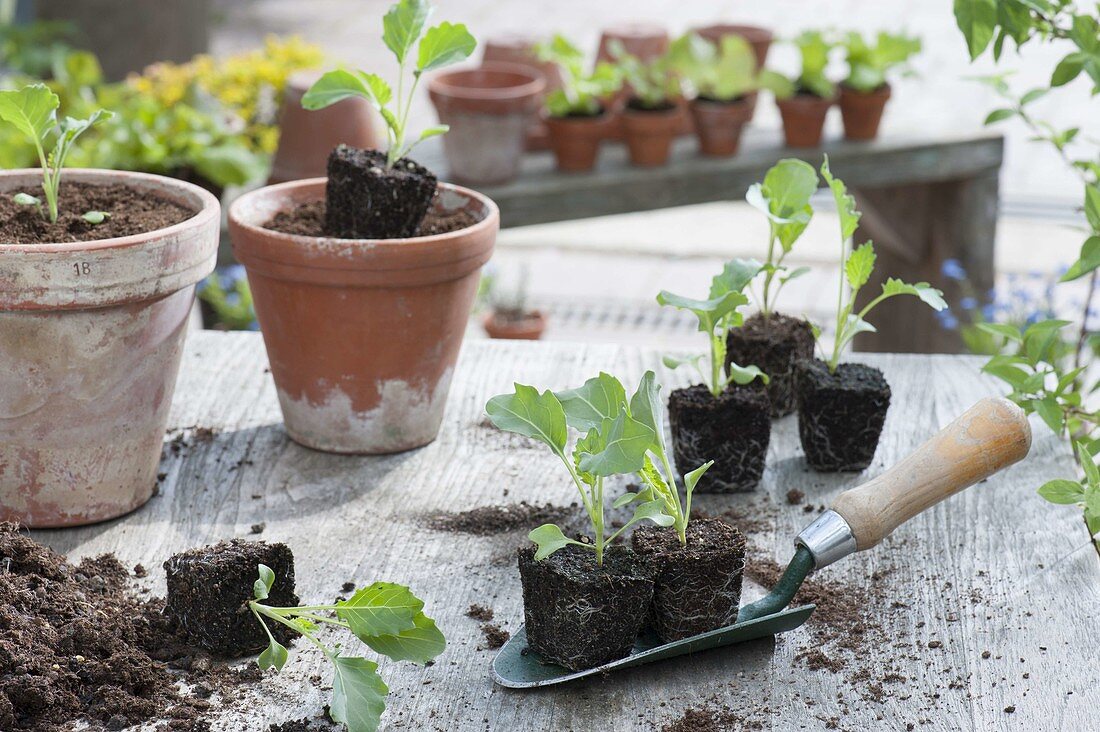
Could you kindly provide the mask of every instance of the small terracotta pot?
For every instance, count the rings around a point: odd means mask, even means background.
[[[0,521],[12,521],[36,528],[76,526],[114,518],[140,507],[152,496],[185,335],[194,300],[195,285],[214,269],[219,239],[220,207],[213,195],[195,185],[160,176],[119,171],[67,169],[63,180],[97,185],[119,184],[170,199],[198,212],[188,220],[161,230],[101,241],[47,244],[0,244]],[[0,190],[31,190],[42,182],[39,170],[0,171]]]
[[[525,314],[521,319],[511,319],[500,317],[497,312],[490,312],[483,318],[483,326],[489,336],[494,339],[519,340],[540,340],[547,326],[547,318],[542,312],[536,310]]]
[[[279,116],[280,136],[268,184],[319,177],[326,174],[327,159],[331,150],[340,144],[366,149],[378,147],[380,139],[374,114],[366,100],[354,98],[344,100],[322,110],[310,111],[301,107],[301,99],[310,86],[320,77],[320,72],[298,72],[288,80]]]
[[[726,24],[721,23],[694,28],[693,31],[707,40],[715,44],[720,44],[722,38],[729,35],[734,35],[742,37],[752,46],[757,62],[757,68],[764,68],[769,49],[774,39],[774,35],[770,30],[760,27],[748,25]]]
[[[469,189],[442,183],[434,205],[447,211],[466,209],[479,220],[465,229],[440,235],[386,240],[349,240],[286,234],[263,228],[275,213],[325,198],[325,178],[268,186],[240,197],[229,210],[229,224],[235,255],[246,268],[287,431],[293,440],[310,448],[337,453],[386,454],[422,446],[434,440],[441,422],[453,372],[479,282],[479,269],[491,256],[499,223],[499,212],[493,201]]]
[[[507,182],[517,176],[531,119],[537,116],[546,82],[536,69],[516,64],[490,63],[477,68],[448,71],[429,79],[429,94],[441,123],[449,125],[451,130],[442,138],[452,177],[455,181],[483,184],[497,184]]]
[[[546,117],[545,121],[549,134],[551,148],[554,154],[558,170],[566,172],[583,172],[592,170],[595,166],[601,142],[606,136],[611,119],[608,113],[588,117]]]
[[[806,93],[800,93],[788,98],[776,100],[782,119],[786,144],[788,147],[809,148],[820,146],[826,117],[831,106],[835,103],[835,99],[827,99]]]
[[[498,62],[520,64],[536,69],[540,72],[546,83],[545,93],[561,88],[562,82],[560,70],[555,63],[539,61],[534,48],[541,39],[521,34],[506,34],[487,39],[483,45],[483,63]],[[527,132],[526,149],[533,151],[549,150],[548,132],[544,123],[539,114],[534,114]],[[543,106],[544,99],[540,99],[539,108]]]
[[[597,63],[602,61],[614,62],[611,52],[611,44],[615,41],[622,43],[625,52],[644,62],[650,61],[666,53],[670,45],[670,39],[666,28],[658,24],[641,22],[620,24],[604,29],[601,34],[597,55]],[[622,114],[626,101],[634,95],[629,84],[624,84],[620,90],[608,99],[604,100],[606,108],[610,111],[612,118],[605,131],[607,139],[619,141],[625,139],[625,129],[622,122]],[[681,119],[688,120],[686,113]]]
[[[633,165],[641,167],[655,167],[667,164],[670,155],[672,142],[676,135],[681,114],[680,109],[676,106],[660,110],[639,110],[628,106],[623,112],[622,117],[624,133],[630,159]]]
[[[892,91],[889,83],[869,93],[860,92],[842,85],[840,89],[839,101],[846,139],[856,141],[865,141],[874,139],[877,135],[884,109]]]
[[[690,107],[701,155],[714,157],[726,157],[734,155],[738,150],[743,128],[752,118],[756,93],[728,102],[716,101],[698,98],[691,102]]]

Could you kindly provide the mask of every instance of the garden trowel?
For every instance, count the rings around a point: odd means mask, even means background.
[[[536,688],[781,633],[802,625],[813,612],[815,605],[787,608],[806,576],[848,555],[875,546],[901,524],[944,499],[1025,458],[1031,446],[1031,432],[1026,416],[1018,406],[1003,398],[987,398],[980,401],[903,460],[879,476],[838,496],[831,508],[820,515],[797,536],[795,555],[769,595],[740,609],[736,624],[664,645],[655,637],[641,636],[629,656],[597,667],[575,672],[542,660],[528,645],[523,627],[515,633],[494,659],[492,671],[495,682],[509,688]]]

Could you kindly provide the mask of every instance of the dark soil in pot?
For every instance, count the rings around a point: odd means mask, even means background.
[[[263,604],[278,607],[298,606],[300,600],[294,593],[294,562],[292,553],[286,545],[233,540],[176,554],[164,563],[167,579],[166,615],[175,621],[191,643],[219,656],[233,658],[259,652],[269,644],[266,634],[246,604],[253,596],[253,586],[258,577],[257,566],[264,563],[274,571],[275,579],[270,596]],[[287,628],[272,624],[271,629],[277,640],[286,645],[296,636]]]
[[[716,462],[701,479],[696,489],[699,493],[726,493],[752,491],[763,476],[771,429],[769,398],[762,386],[732,386],[717,398],[702,384],[672,391],[669,401],[669,417],[673,441],[674,460],[681,475],[694,470],[710,459]]]
[[[169,227],[191,218],[196,212],[169,199],[152,195],[123,185],[97,185],[75,182],[67,182],[63,179],[59,193],[59,215],[57,223],[52,223],[34,206],[16,204],[12,199],[13,194],[23,192],[41,199],[43,210],[47,210],[44,194],[40,188],[32,190],[7,190],[0,193],[0,242],[27,244],[95,241],[144,233]],[[83,219],[84,214],[91,211],[100,211],[111,215],[101,223],[94,226]]]
[[[740,531],[718,518],[692,520],[686,529],[687,547],[682,547],[674,529],[644,525],[635,531],[632,538],[633,550],[654,570],[655,580],[651,619],[655,630],[662,641],[671,642],[736,623],[740,599],[745,558],[746,540]]]
[[[571,670],[587,669],[625,657],[630,651],[647,618],[654,587],[652,573],[633,553],[623,547],[611,547],[605,552],[603,567],[596,564],[594,550],[570,545],[541,561],[534,561],[535,547],[529,546],[518,550],[518,562],[522,585],[527,639],[530,648],[545,659]]]
[[[430,207],[437,188],[437,179],[432,172],[407,158],[397,161],[391,169],[386,167],[386,154],[376,150],[364,150],[341,145],[334,149],[329,158],[324,231],[326,236],[349,239],[387,239],[411,237],[417,232]]]
[[[265,228],[287,234],[315,237],[328,236],[325,232],[326,204],[322,199],[302,203],[289,210],[280,211],[265,224]],[[464,209],[447,212],[432,209],[426,214],[414,236],[430,236],[457,231],[470,227],[478,221],[472,213]]]
[[[840,364],[835,374],[831,374],[823,360],[801,361],[796,367],[796,386],[801,444],[811,468],[824,472],[861,471],[869,466],[874,456],[890,403],[891,390],[880,370],[867,365],[850,363]]]
[[[812,359],[814,351],[814,338],[811,326],[806,320],[775,313],[766,318],[757,313],[746,320],[742,327],[729,330],[727,337],[727,364],[756,365],[769,376],[770,381],[766,388],[770,400],[772,417],[780,417],[791,413],[795,410],[794,375],[795,364],[799,361]]]

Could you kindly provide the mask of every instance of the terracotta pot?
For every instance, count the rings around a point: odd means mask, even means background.
[[[495,184],[507,182],[517,176],[531,119],[537,116],[546,82],[536,69],[516,64],[492,63],[479,68],[448,71],[429,79],[429,95],[436,108],[440,122],[450,126],[450,131],[442,139],[452,178],[460,182]]]
[[[680,117],[680,109],[675,106],[661,110],[637,110],[628,106],[624,111],[622,117],[625,138],[631,163],[640,167],[655,167],[667,164],[670,155],[672,142],[676,135]]]
[[[143,505],[153,494],[182,347],[193,304],[195,285],[214,269],[219,238],[220,206],[212,194],[194,185],[166,177],[128,172],[72,169],[65,172],[65,181],[95,184],[122,184],[175,201],[199,212],[183,223],[143,234],[91,242],[24,245],[0,243],[0,521],[13,521],[37,528],[83,525],[120,516]],[[38,170],[0,171],[0,190],[31,190],[42,182]]]
[[[873,140],[877,135],[884,109],[892,91],[889,83],[869,93],[860,92],[842,85],[840,89],[839,101],[846,139],[857,141]]]
[[[546,117],[545,120],[550,137],[550,144],[554,154],[558,170],[568,172],[583,172],[592,170],[595,166],[601,142],[606,136],[611,119],[608,113],[590,117]]]
[[[479,219],[474,225],[448,234],[392,240],[347,240],[286,234],[262,228],[276,212],[325,197],[325,178],[269,186],[241,196],[229,210],[229,226],[236,258],[246,267],[287,431],[294,441],[311,448],[337,453],[386,454],[422,446],[436,439],[453,372],[479,282],[479,269],[492,255],[500,214],[494,202],[471,190],[441,182],[435,206],[448,210],[466,209]]]
[[[770,30],[760,27],[748,25],[726,24],[720,23],[694,28],[693,31],[714,44],[720,44],[722,38],[729,35],[734,35],[742,37],[752,46],[756,59],[758,68],[764,68],[769,49],[774,39],[774,35]]]
[[[657,58],[666,52],[671,44],[667,29],[658,24],[640,22],[619,24],[602,30],[596,61],[614,62],[610,49],[613,41],[621,42],[626,53],[634,56],[644,62]],[[607,139],[619,141],[625,139],[625,129],[622,122],[622,112],[627,100],[633,96],[633,89],[626,83],[617,93],[605,101],[605,105],[613,117],[605,131]],[[685,113],[681,119],[688,120]]]
[[[329,153],[340,143],[363,149],[378,148],[382,138],[378,133],[375,116],[366,100],[356,98],[344,100],[322,110],[310,111],[301,107],[301,99],[310,86],[321,76],[320,72],[299,72],[288,80],[279,116],[280,138],[268,183],[278,183],[324,176]]]
[[[520,320],[501,318],[497,312],[490,312],[483,318],[483,326],[489,336],[494,339],[519,340],[540,340],[547,326],[547,317],[540,311],[533,311],[525,314]]]
[[[535,52],[535,46],[543,39],[519,34],[508,34],[490,38],[483,43],[483,63],[498,62],[521,64],[537,69],[542,75],[546,83],[545,93],[561,88],[562,82],[560,70],[555,63],[539,61]],[[526,149],[534,151],[549,150],[548,131],[540,116],[536,114],[532,118],[527,134]],[[544,99],[540,99],[539,108],[543,106]]]
[[[734,155],[738,150],[743,128],[751,120],[756,94],[752,94],[729,102],[715,101],[699,98],[693,100],[690,107],[699,144],[700,153],[706,156],[717,157],[726,157]]]
[[[835,99],[827,99],[806,93],[800,93],[788,98],[776,100],[782,118],[786,145],[790,147],[805,148],[818,147],[821,143],[824,125],[829,108],[834,104]]]

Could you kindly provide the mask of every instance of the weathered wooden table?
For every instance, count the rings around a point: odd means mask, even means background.
[[[267,523],[261,539],[287,542],[296,554],[299,593],[304,601],[332,600],[343,582],[384,579],[411,585],[449,638],[449,648],[431,668],[384,662],[382,672],[392,691],[383,729],[461,731],[651,731],[707,700],[772,730],[832,729],[1045,730],[1094,730],[1100,694],[1096,649],[1100,622],[1100,565],[1074,510],[1048,505],[1034,491],[1045,478],[1073,473],[1069,451],[1038,424],[1028,460],[948,501],[905,526],[875,551],[845,559],[818,576],[868,603],[866,618],[881,629],[845,670],[812,669],[796,657],[816,644],[813,623],[780,637],[634,669],[600,679],[533,692],[495,689],[477,623],[464,615],[471,602],[491,606],[506,629],[521,623],[521,596],[513,555],[525,532],[485,537],[428,530],[422,518],[429,513],[524,501],[568,505],[576,496],[550,453],[484,425],[483,404],[516,380],[552,389],[575,385],[603,368],[633,383],[646,368],[656,368],[669,389],[684,381],[661,369],[656,352],[609,346],[468,342],[462,355],[439,440],[424,449],[387,457],[337,457],[297,447],[285,434],[259,335],[195,333],[189,342],[171,418],[175,428],[212,427],[216,435],[165,457],[162,491],[146,507],[121,520],[80,529],[33,532],[36,538],[76,558],[110,551],[153,570],[144,582],[157,594],[165,590],[160,564],[173,552],[226,538],[248,536],[252,524]],[[756,495],[696,498],[704,511],[757,511],[749,542],[757,552],[786,563],[793,536],[814,515],[786,502],[789,489],[799,489],[813,508],[899,459],[981,397],[999,391],[970,357],[871,355],[862,357],[884,369],[895,394],[876,461],[865,475],[817,475],[805,469],[793,416],[775,423],[767,473]],[[263,732],[271,722],[318,714],[328,694],[308,679],[329,672],[313,649],[299,642],[283,676],[262,682],[270,706],[226,707],[214,729]]]
[[[952,136],[886,136],[870,143],[830,139],[819,149],[783,148],[779,130],[749,127],[738,155],[727,158],[699,157],[693,136],[677,139],[669,165],[650,169],[631,167],[623,144],[608,142],[603,146],[597,169],[590,173],[559,173],[549,152],[526,154],[518,180],[504,185],[477,187],[500,205],[502,227],[520,226],[720,201],[741,200],[749,188],[781,157],[798,157],[819,168],[824,154],[828,154],[832,171],[853,189],[863,213],[858,240],[873,239],[879,257],[875,277],[866,292],[876,292],[887,275],[912,281],[928,281],[943,287],[951,304],[961,297],[954,282],[944,280],[939,270],[944,259],[959,259],[977,291],[983,293],[994,286],[994,253],[1000,170],[1003,158],[1003,136],[986,131]],[[897,323],[866,340],[865,350],[920,352],[958,352],[964,349],[957,333],[941,328],[928,307],[907,298],[897,298],[876,311],[879,323]],[[417,149],[415,158],[435,171],[447,171],[441,143],[436,137]]]

